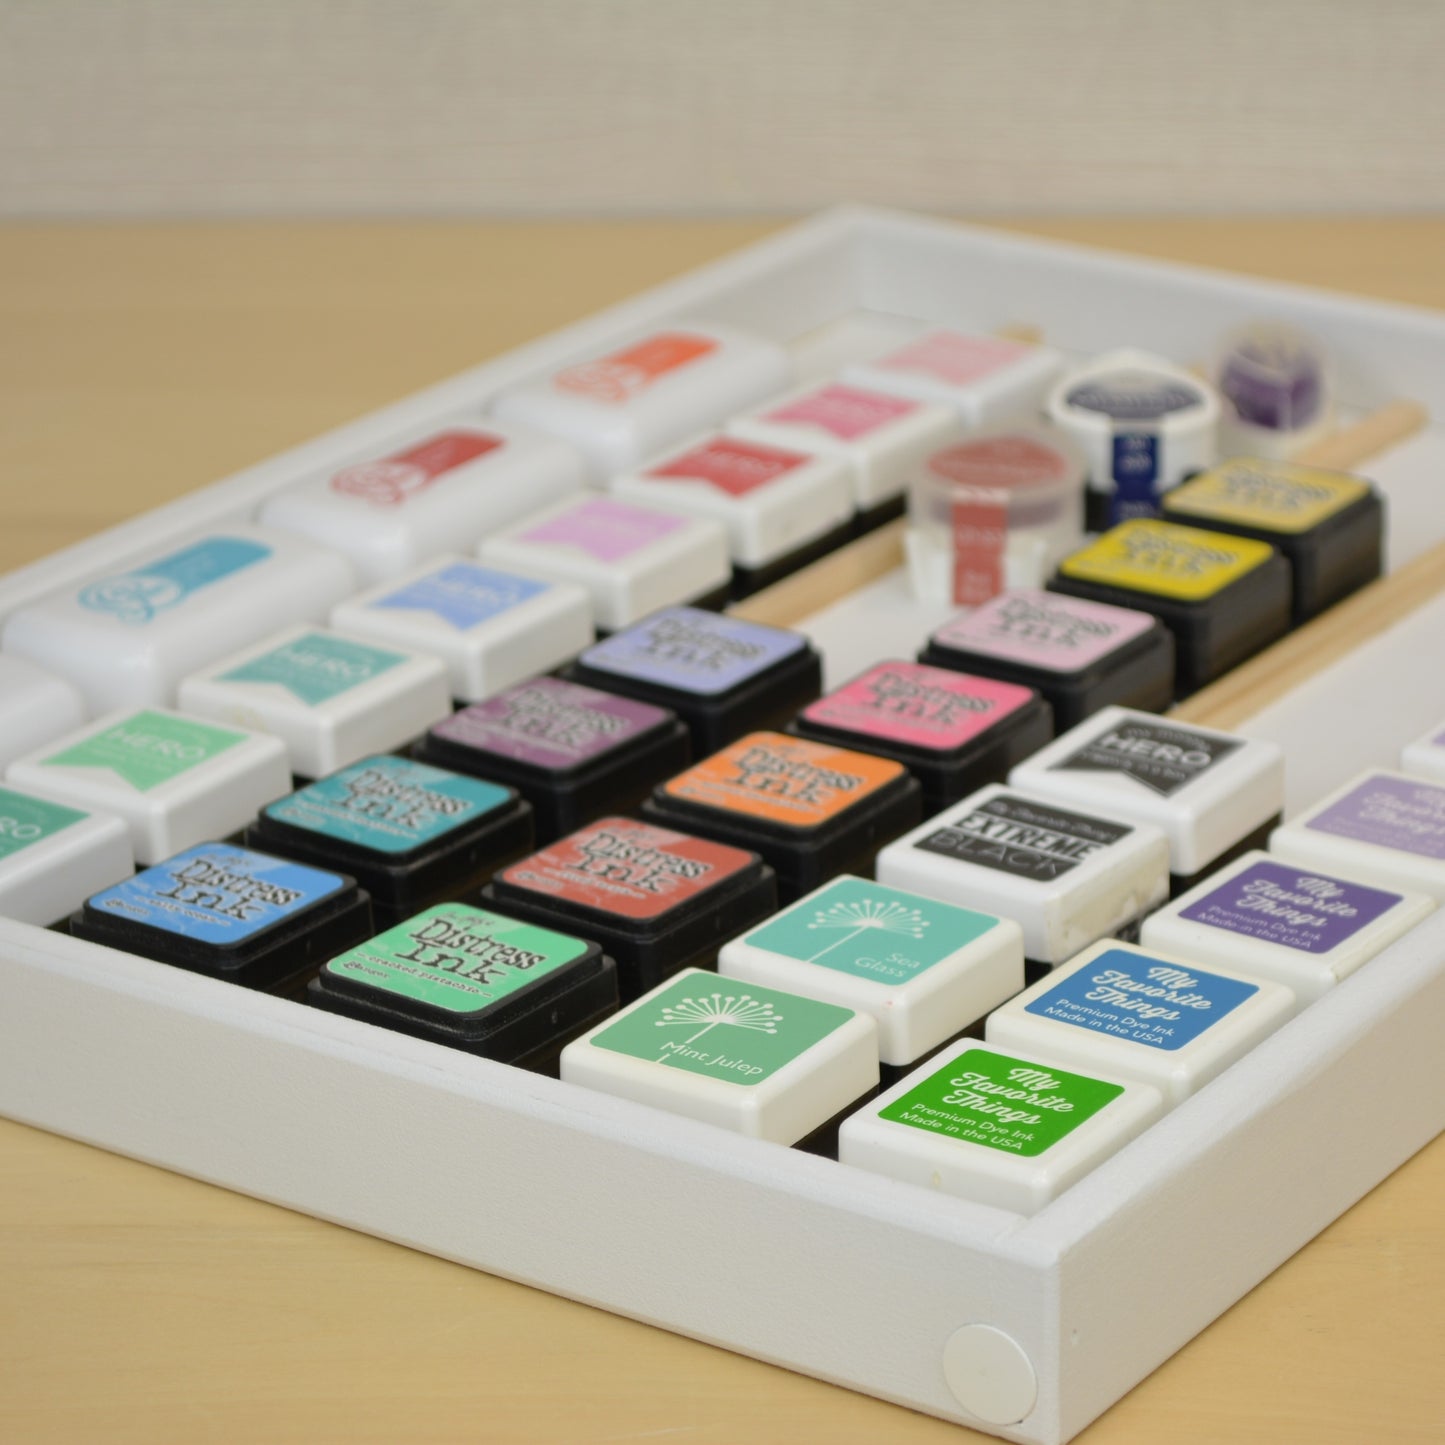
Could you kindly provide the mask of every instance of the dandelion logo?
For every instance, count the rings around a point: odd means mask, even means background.
[[[655,1027],[702,1025],[681,1046],[690,1045],[718,1026],[723,1025],[775,1035],[783,1016],[777,1013],[771,1005],[745,994],[734,996],[715,993],[699,998],[686,998],[674,1005],[664,1006]],[[670,1056],[670,1047],[657,1061],[665,1063]]]
[[[865,898],[854,902],[840,903],[819,911],[807,926],[809,930],[843,931],[843,935],[804,961],[815,961],[828,952],[870,930],[915,939],[921,939],[930,923],[918,910],[899,903]]]

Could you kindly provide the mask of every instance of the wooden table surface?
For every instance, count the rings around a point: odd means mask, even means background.
[[[522,1445],[675,1439],[694,1445],[776,1441],[961,1442],[986,1437],[103,1152],[0,1120],[0,1441],[518,1442]],[[0,569],[18,565],[768,232],[776,222],[634,223],[196,224],[0,227]],[[1079,1437],[1094,1445],[1347,1445],[1445,1441],[1445,1141],[1435,1141]],[[1026,222],[1015,229],[1445,308],[1445,219],[1317,221],[1223,220]]]

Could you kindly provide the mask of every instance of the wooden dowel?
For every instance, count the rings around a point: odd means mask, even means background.
[[[1302,464],[1341,470],[1351,469],[1424,429],[1430,419],[1426,408],[1418,402],[1402,399],[1392,402],[1370,413],[1356,422],[1333,433],[1301,451],[1292,461]]]

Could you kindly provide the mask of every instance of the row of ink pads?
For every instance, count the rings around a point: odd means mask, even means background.
[[[1117,1036],[1144,1000],[1197,995],[1210,929],[1222,930],[1226,968],[1254,936],[1247,1010],[1204,1000],[1188,1007],[1229,1013],[1231,1026],[1170,1044],[1151,1020],[1142,1052],[1183,1050],[1155,1079],[1172,1099],[1203,1081],[1291,1011],[1419,919],[1429,899],[1359,884],[1361,876],[1393,885],[1427,818],[1445,816],[1445,789],[1376,777],[1290,827],[1314,853],[1279,864],[1252,856],[1145,923],[1152,961],[1113,943],[1068,960],[1164,897],[1166,871],[1199,873],[1261,838],[1279,805],[1279,755],[1266,746],[1111,708],[1016,769],[1012,787],[987,787],[884,849],[879,884],[842,876],[722,951],[724,971],[748,983],[744,991],[688,969],[564,1056],[566,1075],[789,1143],[821,1128],[870,1090],[852,1088],[879,1056],[897,1073],[1018,991],[1025,957],[1063,968],[996,1014],[995,1033],[1044,990],[1048,1023]],[[259,941],[250,982],[292,987],[336,951],[312,991],[321,1004],[519,1061],[542,1062],[567,1035],[611,1012],[619,963],[629,998],[774,910],[767,857],[790,901],[838,870],[868,871],[872,852],[918,817],[917,788],[896,761],[806,738],[768,733],[746,737],[657,789],[640,822],[608,817],[507,868],[498,862],[528,848],[521,800],[505,786],[395,756],[368,759],[264,808],[249,837],[272,856],[206,843],[101,894],[83,909],[77,932],[136,952],[154,952],[155,934],[171,935],[170,961],[201,968],[247,936]],[[906,1157],[923,1148],[906,1129],[958,1133],[957,1078],[967,1078],[968,1114],[1003,1100],[1086,1119],[1058,1090],[1112,1090],[1091,1129],[1032,1136],[1050,1167],[1021,1174],[992,1156],[1020,1150],[1017,1121],[981,1139],[982,1179],[943,1171],[960,1191],[1027,1210],[1058,1188],[1154,1116],[1158,1103],[1122,1081],[1061,1072],[1062,1063],[1132,1072],[1045,1036],[1039,1045],[1026,1019],[1007,1056],[975,1048],[929,1096],[895,1093],[844,1132],[845,1157],[867,1118],[893,1107]],[[1020,755],[1039,745],[1039,698],[1014,684],[893,662],[804,708],[798,727],[884,751],[956,731],[961,717],[983,734],[1012,717]],[[488,747],[446,759],[505,776],[508,755],[540,799],[534,745],[598,733],[618,737],[605,695],[550,677],[520,688]],[[96,732],[97,753],[74,741],[46,761],[72,778],[103,767],[165,803],[163,771],[202,772],[204,741],[165,729],[160,713]],[[422,834],[452,845],[422,849],[431,866],[493,873],[485,912],[447,902],[406,921],[415,901],[386,888],[424,859],[394,845]],[[11,791],[5,801],[12,862],[83,820],[65,805]],[[676,646],[686,625],[692,651],[745,625],[701,611],[652,619],[651,648]],[[395,926],[374,939],[359,892],[326,864],[360,873],[372,843],[367,878]],[[1068,1001],[1061,992],[1080,968],[1122,1008],[1106,1026],[1097,999]],[[802,638],[789,639],[813,681],[791,684],[793,698],[817,693],[817,666]],[[1397,840],[1380,837],[1382,795],[1401,816]],[[683,726],[651,704],[617,695],[673,733]],[[1445,893],[1427,860],[1409,880],[1426,893]],[[457,875],[431,873],[438,893],[466,892]],[[458,746],[441,725],[419,750]],[[644,780],[645,767],[614,772],[611,786]],[[1182,936],[1159,933],[1171,917],[1190,925]],[[1343,877],[1299,874],[1335,862]]]

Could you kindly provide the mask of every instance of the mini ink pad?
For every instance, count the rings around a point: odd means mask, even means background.
[[[91,897],[70,920],[70,932],[84,939],[254,989],[294,996],[320,962],[367,937],[373,929],[369,896],[348,876],[299,864],[245,848],[219,843],[201,843]]]
[[[1380,576],[1383,568],[1384,502],[1368,481],[1350,475],[1276,461],[1237,457],[1180,486],[1163,499],[1165,519],[1272,544],[1291,562],[1293,580],[1292,624],[1298,626]]]
[[[605,813],[632,808],[653,785],[687,764],[690,754],[687,730],[668,709],[553,677],[540,677],[507,689],[436,724],[417,746],[417,756],[430,763],[514,787],[533,806],[537,842],[548,842]]]
[[[920,786],[898,762],[777,733],[761,732],[746,736],[658,787],[641,811],[649,820],[755,851],[777,871],[779,898],[788,903],[840,872],[869,874],[878,849],[917,822],[921,815]]]
[[[821,692],[822,660],[802,634],[688,607],[666,608],[586,650],[567,675],[575,680],[672,709],[688,726],[696,755],[706,755],[754,729],[781,727]]]
[[[616,968],[595,943],[458,903],[436,905],[328,961],[307,990],[313,1006],[502,1062],[540,1069],[552,1068],[562,1044],[610,1014],[617,1005]]]
[[[638,996],[686,966],[711,967],[721,942],[773,913],[777,905],[775,874],[753,853],[626,818],[608,817],[577,831],[497,873],[482,895],[486,904],[518,918],[577,932],[597,941],[616,962],[623,1000]]]
[[[1174,695],[1175,648],[1172,633],[1150,614],[1131,607],[1109,606],[1037,590],[1010,590],[938,627],[919,656],[920,662],[1034,688],[1053,709],[1055,727],[1062,732],[1108,704],[1117,704],[1154,712],[1168,706]]]
[[[873,753],[901,762],[921,784],[923,815],[938,811],[987,783],[1003,780],[1009,769],[1047,743],[1053,733],[1051,708],[1029,687],[905,661],[882,662],[805,708],[791,729],[800,736]]]
[[[1291,575],[1289,562],[1274,548],[1261,541],[1155,520],[1124,521],[1064,560],[1049,586],[1049,591],[1149,611],[1174,633],[1176,645],[1176,696],[1186,697],[1283,636],[1290,629]]]
[[[263,850],[352,874],[370,892],[378,927],[390,926],[434,903],[460,896],[480,886],[497,867],[529,850],[533,836],[531,806],[509,788],[388,754],[365,759],[267,806],[247,833],[247,843]]]

